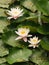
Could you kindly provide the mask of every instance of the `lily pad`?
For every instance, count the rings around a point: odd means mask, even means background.
[[[0,17],[0,33],[3,33],[3,29],[10,24],[9,22],[6,18],[2,17]]]
[[[48,65],[49,63],[48,58],[46,56],[45,52],[42,50],[35,50],[30,59],[31,61],[39,65]]]
[[[33,12],[37,11],[36,10],[36,7],[35,6],[32,2],[32,0],[25,0],[21,2],[21,5],[30,10]],[[28,5],[28,3],[29,3],[29,4]]]
[[[7,62],[6,61],[6,59],[4,58],[0,58],[0,64]]]
[[[29,57],[32,53],[31,50],[27,49],[28,48],[20,49],[16,48],[12,50],[7,58],[7,62],[10,64],[12,64],[16,62],[23,62],[28,61]]]
[[[13,3],[15,0],[0,0],[0,7],[7,8],[9,7],[9,4]]]
[[[40,10],[42,12],[44,13],[42,14],[49,15],[49,1],[47,0],[32,0],[32,1],[39,11]]]
[[[45,37],[41,40],[40,44],[41,43],[42,48],[48,51],[49,51],[49,38]]]
[[[9,50],[5,47],[2,40],[0,40],[0,57],[1,57],[5,56],[9,54]]]
[[[0,8],[0,17],[7,17],[5,13],[5,10],[7,9]]]

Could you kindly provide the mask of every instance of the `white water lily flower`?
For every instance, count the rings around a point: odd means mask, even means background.
[[[38,40],[38,37],[34,36],[35,37],[29,39],[31,40],[27,41],[30,43],[29,47],[33,47],[34,48],[40,46],[38,45],[41,40]]]
[[[14,31],[17,32],[15,33],[19,35],[15,40],[23,39],[26,43],[27,41],[27,37],[31,37],[33,35],[29,35],[27,34],[31,31],[27,28],[18,28],[18,31]]]
[[[15,8],[11,8],[11,12],[9,9],[7,14],[11,17],[8,17],[8,19],[12,19],[12,18],[16,19],[24,14],[23,11],[23,9],[21,9],[19,7]]]

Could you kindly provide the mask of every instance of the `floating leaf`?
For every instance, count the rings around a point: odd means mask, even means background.
[[[7,9],[0,8],[0,17],[7,17],[5,13],[5,10]]]
[[[49,4],[48,0],[32,0],[35,5],[36,5],[37,9],[44,13],[44,14],[49,15]]]
[[[18,63],[15,64],[19,65],[28,65],[30,63],[28,62],[22,62]]]
[[[0,33],[3,33],[3,29],[8,25],[10,24],[8,20],[6,18],[2,17],[0,17]]]
[[[13,32],[9,31],[5,33],[4,33],[2,38],[4,43],[5,43],[11,46],[16,47],[18,42],[16,42],[15,38],[16,40],[16,36],[15,31]]]
[[[49,24],[43,24],[43,25],[38,27],[37,30],[37,32],[41,34],[48,35],[49,34],[49,30],[48,27],[49,29]]]
[[[18,24],[18,29],[20,27],[24,27],[29,28],[31,32],[37,32],[37,29],[39,25],[36,23],[32,21],[26,21],[22,22],[19,26]]]
[[[13,47],[18,47],[23,48],[24,47],[28,47],[28,43],[26,43],[22,40],[15,40],[17,36],[18,37],[15,32],[16,31],[12,32],[14,31],[9,31],[5,33],[4,33],[2,37],[3,42]]]
[[[2,40],[0,40],[0,57],[2,57],[9,54],[9,52],[7,48],[5,48],[5,47]]]
[[[32,53],[31,50],[27,49],[28,48],[20,49],[16,48],[12,50],[7,58],[7,62],[10,64],[12,64],[16,62],[23,62],[28,61],[29,57]]]
[[[43,38],[40,43],[41,43],[42,48],[44,48],[44,49],[49,51],[49,38]]]
[[[21,2],[21,5],[30,10],[33,12],[37,11],[36,10],[36,8],[32,2],[32,0],[25,0]],[[29,3],[29,4],[28,5],[28,3]]]
[[[1,65],[10,65],[6,63],[1,63],[3,64],[0,64]]]
[[[45,54],[47,54],[42,50],[35,50],[32,55],[30,59],[31,61],[39,65],[45,65],[43,64],[47,65],[49,63],[48,59]]]
[[[0,0],[0,7],[7,8],[9,7],[9,4],[13,3],[15,0]]]
[[[0,64],[7,62],[6,61],[6,59],[4,58],[0,58]]]

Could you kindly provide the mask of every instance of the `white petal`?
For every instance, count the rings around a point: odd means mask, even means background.
[[[23,13],[22,13],[18,15],[18,17],[23,16]]]
[[[31,43],[29,46],[30,47],[32,47]]]
[[[19,34],[16,30],[15,33],[19,35]]]
[[[37,39],[36,35],[35,37],[34,35],[33,39]]]
[[[31,47],[35,48],[37,46],[30,44],[29,47]]]
[[[24,41],[27,42],[27,38],[23,38]]]
[[[7,14],[11,16],[12,14],[13,13],[9,10],[8,9]]]
[[[22,37],[18,37],[14,40],[18,40],[23,38]]]
[[[28,42],[32,44],[31,41],[28,40]]]
[[[25,32],[29,33],[30,31],[29,27],[28,29],[26,28],[27,31]]]
[[[38,40],[38,44],[40,41],[42,40]]]
[[[11,8],[11,11],[15,10],[15,8]]]
[[[14,17],[12,18],[17,19],[19,17]]]
[[[6,19],[12,19],[14,17],[9,17]]]
[[[9,11],[6,13],[10,15],[11,11]]]
[[[23,11],[23,10],[24,9],[20,10],[20,13],[24,12]]]
[[[31,37],[33,35],[29,35],[26,37]]]
[[[33,46],[34,49],[36,46]]]

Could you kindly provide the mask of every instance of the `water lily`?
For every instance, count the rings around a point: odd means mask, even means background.
[[[27,41],[30,43],[29,47],[33,47],[34,48],[40,46],[38,45],[41,40],[38,40],[38,37],[34,36],[35,37],[29,39],[31,40]]]
[[[29,35],[30,30],[27,28],[18,28],[18,31],[14,31],[17,32],[15,33],[19,35],[15,40],[23,39],[26,43],[27,41],[27,37],[31,37],[33,35]]]
[[[24,12],[23,14],[23,9],[21,9],[18,7],[16,8],[10,8],[12,9],[7,11],[9,12],[7,14],[9,15],[8,19],[12,19],[12,18],[16,19],[21,16],[23,16]]]

